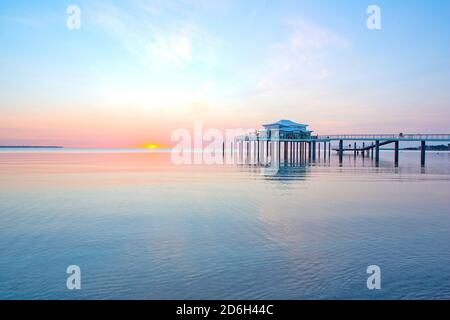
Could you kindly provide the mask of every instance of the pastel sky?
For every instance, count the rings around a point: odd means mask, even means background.
[[[110,1],[76,0],[66,1],[0,1],[0,145],[62,145],[68,147],[135,147],[150,142],[169,145],[172,131],[178,128],[192,128],[194,120],[202,120],[207,128],[258,128],[261,124],[282,119],[289,119],[310,124],[312,130],[322,134],[343,133],[412,133],[419,132],[450,133],[450,1],[401,0],[392,1],[334,0],[296,1],[246,0],[200,0]],[[381,8],[382,30],[370,30],[366,28],[367,6],[375,4]],[[67,7],[75,3],[81,10],[81,30],[70,30],[66,27]]]

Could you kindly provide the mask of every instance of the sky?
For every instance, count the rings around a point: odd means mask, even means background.
[[[171,146],[171,133],[178,128],[192,129],[194,121],[203,121],[204,128],[259,128],[261,124],[286,119],[308,124],[317,134],[384,133],[450,133],[450,0],[427,1],[407,0],[390,1],[336,0],[297,1],[245,0],[194,0],[114,1],[82,0],[60,1],[0,1],[0,145],[61,145],[67,147],[138,147],[150,143]],[[377,5],[381,11],[381,30],[371,30],[366,27],[368,5]],[[80,29],[69,29],[67,7],[75,4],[80,10]]]

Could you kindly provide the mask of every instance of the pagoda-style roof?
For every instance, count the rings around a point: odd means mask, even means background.
[[[272,124],[267,124],[263,126],[267,126],[278,125],[283,126],[308,126],[304,124],[300,124],[290,120],[280,120]]]
[[[280,129],[290,131],[299,130],[306,131],[306,129],[308,125],[304,124],[301,124],[294,122],[290,120],[281,120],[271,124],[266,124],[262,126],[266,129]]]

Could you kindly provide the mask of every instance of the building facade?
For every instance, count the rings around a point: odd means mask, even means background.
[[[312,131],[308,129],[308,125],[304,124],[300,124],[289,120],[281,120],[275,123],[267,124],[263,125],[264,129],[257,132],[259,138],[262,139],[274,140],[283,139],[312,139]]]

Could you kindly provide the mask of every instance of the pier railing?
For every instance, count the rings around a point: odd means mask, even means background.
[[[354,141],[386,141],[390,140],[399,141],[425,141],[446,142],[450,142],[450,134],[373,134],[349,134],[315,135],[308,137],[300,137],[276,136],[268,137],[266,132],[262,131],[257,131],[249,133],[245,135],[236,137],[236,140],[241,141],[257,141],[255,140],[264,141],[317,141],[337,141],[341,140]]]
[[[373,140],[398,140],[421,141],[450,141],[450,134],[341,134],[339,135],[319,135],[317,139],[340,140]]]

